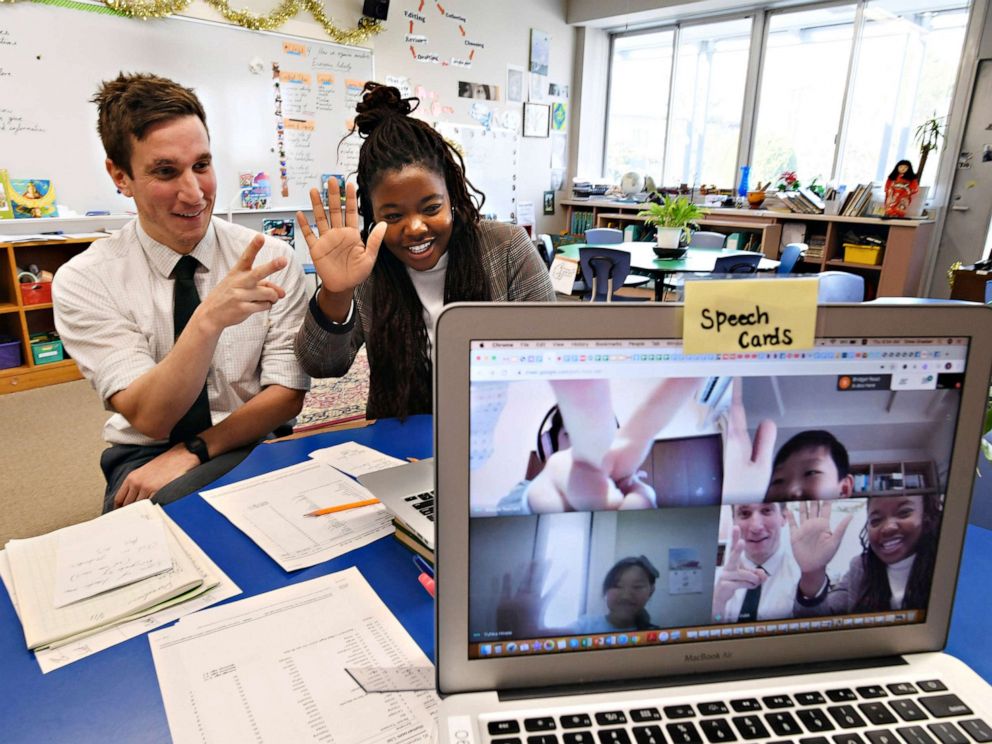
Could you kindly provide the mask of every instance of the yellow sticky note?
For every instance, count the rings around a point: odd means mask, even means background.
[[[818,279],[766,279],[687,281],[684,286],[684,350],[686,354],[738,353],[798,350],[813,348],[817,309]]]

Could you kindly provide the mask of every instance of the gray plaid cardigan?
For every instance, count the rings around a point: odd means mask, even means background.
[[[555,301],[555,296],[548,270],[525,231],[521,227],[492,221],[481,221],[481,237],[482,264],[488,278],[492,300],[496,302],[535,301]],[[308,312],[295,340],[296,356],[306,372],[314,378],[341,377],[349,370],[370,329],[373,309],[370,302],[374,278],[370,277],[356,288],[354,296],[358,322],[354,313],[347,324],[335,324],[328,320],[318,308],[315,297],[311,300]],[[373,373],[366,411],[367,418],[395,417],[399,412],[384,409],[380,402],[382,393],[376,386],[376,377]],[[422,413],[430,411],[412,411],[409,413]]]

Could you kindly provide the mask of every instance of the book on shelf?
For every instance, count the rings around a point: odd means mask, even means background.
[[[13,205],[14,219],[27,218],[58,217],[58,212],[54,187],[49,179],[16,179],[6,178],[6,184],[9,188],[8,195]]]
[[[865,215],[868,211],[871,205],[873,189],[873,183],[870,182],[866,184],[860,184],[849,194],[841,208],[841,215],[851,217],[860,217]]]
[[[12,204],[10,197],[10,188],[8,174],[5,169],[0,169],[0,219],[13,219],[14,216]]]
[[[401,520],[394,517],[393,524],[395,528],[394,537],[401,543],[433,564],[435,560],[433,550],[417,537],[415,533]]]

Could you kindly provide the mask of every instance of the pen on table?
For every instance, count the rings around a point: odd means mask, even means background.
[[[429,562],[418,555],[413,555],[413,561],[421,573],[425,573],[433,578],[434,576],[434,569]]]
[[[377,497],[338,505],[319,509],[304,514],[304,516],[315,517],[348,510],[380,503]]]

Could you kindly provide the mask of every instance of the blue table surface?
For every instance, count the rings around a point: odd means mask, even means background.
[[[25,646],[20,626],[6,592],[0,592],[0,727],[0,740],[6,743],[48,740],[74,742],[169,742],[170,736],[147,637],[142,635],[45,675]],[[409,550],[390,537],[313,567],[288,574],[199,496],[188,497],[165,508],[169,514],[243,590],[233,601],[356,566],[430,659],[434,657],[433,602],[419,585]],[[250,457],[214,485],[223,485],[303,461],[311,450],[353,440],[400,458],[430,456],[433,441],[431,416],[413,416],[404,423],[385,419],[370,426],[259,446]],[[962,659],[986,679],[992,681],[992,647],[989,640],[989,600],[982,587],[992,574],[992,531],[971,524],[968,531],[947,651]]]

